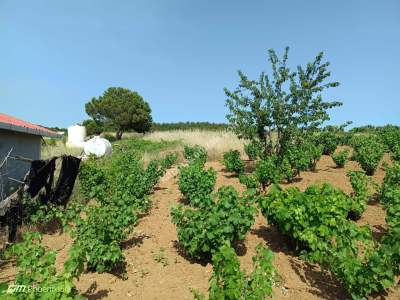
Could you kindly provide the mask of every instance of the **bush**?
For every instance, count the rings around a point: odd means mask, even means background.
[[[164,169],[168,169],[172,167],[176,162],[178,158],[178,154],[176,153],[170,153],[165,156],[166,157],[162,160],[162,164],[161,164]]]
[[[355,158],[360,164],[362,168],[369,176],[373,175],[380,162],[382,158],[384,153],[384,149],[382,144],[377,141],[377,140],[372,138],[368,138],[368,140],[366,139],[359,144],[354,149],[356,153]]]
[[[172,221],[177,227],[179,243],[190,257],[195,258],[199,258],[209,257],[223,245],[227,243],[243,240],[246,234],[250,229],[254,222],[254,215],[256,210],[253,204],[254,200],[254,196],[250,194],[246,194],[240,197],[236,191],[231,185],[226,187],[221,187],[217,193],[212,196],[210,204],[201,208],[197,209],[180,205],[173,207],[171,211]]]
[[[339,143],[339,139],[337,135],[335,133],[328,131],[322,131],[316,138],[316,143],[323,145],[323,154],[326,155],[330,155],[335,152],[336,149]]]
[[[382,203],[387,204],[391,203],[399,194],[396,190],[400,190],[400,162],[394,162],[392,166],[385,165],[385,171],[386,173],[380,191],[380,198]]]
[[[400,160],[400,144],[395,145],[392,149],[391,156],[391,158],[394,162],[395,161],[399,162]]]
[[[304,193],[297,188],[291,188],[283,190],[275,185],[266,196],[259,197],[259,204],[263,214],[270,224],[277,226],[278,230],[294,239],[300,248],[302,257],[312,262],[320,264],[328,269],[345,287],[353,299],[365,299],[372,294],[384,292],[389,286],[394,284],[395,276],[400,274],[400,256],[398,251],[400,244],[400,190],[394,198],[399,200],[396,202],[392,202],[387,212],[387,223],[390,231],[382,238],[382,243],[377,245],[373,241],[370,228],[366,226],[361,227],[346,218],[348,214],[354,207],[354,197],[365,198],[366,192],[364,178],[361,173],[355,173],[350,175],[353,182],[354,194],[352,199],[340,191],[327,184],[308,187]],[[388,185],[391,180],[387,179]]]
[[[223,156],[223,163],[226,167],[227,171],[236,173],[237,174],[241,174],[244,170],[245,165],[244,164],[240,157],[240,152],[237,150],[231,150],[229,151],[224,153]]]
[[[196,161],[202,164],[204,164],[207,160],[207,152],[204,147],[197,145],[193,146],[189,146],[185,145],[184,148],[184,158],[190,163],[192,163]]]
[[[180,190],[184,197],[188,199],[191,205],[195,207],[200,207],[208,204],[208,195],[213,191],[216,181],[216,171],[211,168],[205,171],[200,163],[193,163],[193,164],[179,168],[179,174],[178,185]]]
[[[209,300],[226,299],[226,300],[249,299],[264,299],[272,295],[272,288],[275,276],[275,270],[272,263],[273,257],[272,251],[259,244],[256,248],[256,256],[253,257],[253,272],[248,275],[244,272],[240,270],[240,263],[234,250],[228,245],[223,245],[213,256],[213,273],[210,279]]]
[[[129,234],[137,223],[138,219],[132,206],[132,201],[125,201],[116,197],[109,200],[107,204],[103,204],[99,206],[90,206],[85,212],[87,216],[85,219],[81,219],[77,221],[72,235],[75,239],[73,246],[79,252],[86,258],[88,268],[97,272],[111,271],[118,265],[122,264],[125,260],[124,256],[120,247],[121,242],[126,239]]]
[[[378,137],[382,143],[386,146],[386,149],[393,152],[395,147],[399,145],[400,137],[400,126],[386,125],[378,131]]]
[[[293,172],[292,177],[293,178],[296,176],[300,175],[301,171],[303,171],[308,170],[311,166],[312,164],[310,154],[305,147],[297,146],[293,145],[289,147],[288,146],[284,154],[282,162],[283,162],[286,158],[289,163]],[[288,170],[288,166],[284,166],[284,170],[286,171]],[[288,178],[290,173],[291,172],[287,173],[286,174],[286,178]]]
[[[323,151],[323,146],[321,145],[317,145],[311,142],[310,141],[307,145],[306,143],[306,151],[305,149],[306,154],[309,158],[309,169],[315,172],[317,163],[319,161],[322,155]]]
[[[364,171],[351,171],[347,173],[348,177],[352,186],[353,191],[352,195],[353,203],[351,210],[352,214],[354,215],[354,219],[358,219],[366,209],[368,200],[372,194],[369,185],[369,180]]]
[[[280,163],[279,171],[282,177],[287,180],[287,182],[291,183],[293,180],[295,176],[295,173],[290,162],[288,158],[284,158],[281,164]]]
[[[241,174],[240,173],[239,178],[240,183],[245,185],[247,189],[256,189],[260,187],[260,183],[254,174],[247,175],[243,174]]]
[[[75,256],[86,262],[89,269],[101,272],[114,270],[118,266],[123,266],[125,259],[122,251],[121,244],[127,237],[137,223],[139,213],[148,210],[150,206],[148,194],[152,192],[159,179],[165,172],[167,167],[171,166],[175,159],[175,155],[167,155],[164,159],[150,161],[146,168],[142,165],[140,154],[128,147],[122,151],[116,151],[108,160],[89,160],[81,164],[80,180],[82,189],[86,197],[96,198],[96,205],[85,206],[82,214],[75,214],[75,225],[71,229],[71,234],[74,239],[72,249]]]
[[[259,204],[262,212],[268,223],[276,226],[283,233],[294,237],[300,245],[304,246],[316,253],[323,254],[319,251],[326,250],[332,238],[337,232],[342,225],[352,207],[352,201],[346,194],[341,191],[334,188],[329,184],[325,184],[320,186],[316,185],[308,187],[305,192],[301,192],[298,188],[290,188],[283,190],[278,186],[274,185],[268,195],[259,197]]]
[[[95,159],[90,159],[86,161],[83,161],[80,165],[80,169],[78,174],[80,187],[80,190],[86,200],[94,199],[94,198],[98,199],[102,199],[105,197],[107,189],[107,180],[106,175],[104,169],[100,165]]]
[[[262,147],[255,141],[251,141],[251,142],[245,145],[244,148],[245,152],[250,160],[255,160],[259,157],[261,156],[262,151]]]
[[[338,168],[343,168],[345,165],[348,159],[349,151],[347,150],[343,150],[337,153],[332,154],[332,158]]]
[[[23,240],[20,242],[11,246],[7,251],[6,256],[16,256],[16,261],[18,269],[15,280],[14,285],[23,285],[27,287],[26,289],[9,289],[13,292],[7,296],[5,294],[3,299],[85,299],[79,296],[73,280],[78,278],[83,270],[83,262],[78,262],[72,269],[70,264],[66,263],[62,271],[57,272],[55,264],[56,260],[56,251],[47,251],[41,244],[42,238],[40,234],[36,232],[26,232],[23,236]]]
[[[261,160],[257,161],[254,173],[257,179],[261,184],[261,185],[264,191],[270,184],[279,182],[280,178],[279,170],[276,166],[276,158],[272,157],[268,157],[268,158]]]

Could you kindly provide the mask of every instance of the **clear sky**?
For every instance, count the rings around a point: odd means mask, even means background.
[[[226,113],[224,87],[234,89],[238,82],[237,70],[241,69],[255,80],[261,71],[268,70],[267,49],[274,47],[280,54],[286,45],[291,47],[289,59],[292,66],[310,61],[319,51],[324,51],[326,59],[331,62],[332,79],[340,82],[341,86],[328,93],[334,99],[344,102],[343,107],[332,111],[332,123],[338,124],[353,119],[354,125],[400,123],[400,0],[332,1],[277,1],[196,1],[192,0],[138,1],[88,1],[84,0],[44,1],[0,0],[0,111],[46,126],[68,126],[87,118],[83,105],[94,96],[100,96],[109,86],[122,86],[139,92],[151,105],[154,120],[158,122],[191,121],[225,122]]]

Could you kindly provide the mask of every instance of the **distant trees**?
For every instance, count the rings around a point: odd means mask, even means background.
[[[151,110],[149,105],[137,92],[127,89],[119,87],[109,87],[103,94],[97,98],[92,98],[85,106],[86,113],[93,119],[94,122],[86,121],[86,126],[89,125],[90,130],[100,130],[103,126],[115,130],[117,140],[121,139],[123,132],[131,130],[141,133],[149,131],[152,124]]]
[[[200,122],[177,122],[173,123],[153,123],[151,130],[154,131],[158,131],[179,130],[203,130],[218,131],[227,130],[229,127],[229,125],[224,123],[220,123]]]

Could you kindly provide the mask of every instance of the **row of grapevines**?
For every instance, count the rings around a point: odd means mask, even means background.
[[[80,174],[80,181],[87,195],[96,197],[97,205],[87,206],[84,210],[84,217],[79,217],[74,220],[75,225],[71,232],[74,239],[73,248],[78,249],[87,263],[88,268],[100,272],[109,271],[124,263],[125,259],[122,252],[121,244],[139,221],[137,216],[140,211],[145,211],[151,206],[147,195],[151,193],[158,180],[169,166],[176,160],[176,155],[168,155],[163,161],[151,161],[146,168],[142,165],[139,155],[134,151],[125,151],[116,154],[107,164],[101,164],[95,161],[84,163],[82,167],[85,171]],[[96,182],[98,186],[90,186],[91,182]],[[89,173],[85,168],[90,169]]]
[[[386,205],[388,213],[387,222],[389,226],[389,231],[379,244],[372,239],[371,231],[368,226],[358,226],[347,218],[354,213],[360,215],[364,210],[370,194],[367,178],[363,172],[352,172],[348,174],[354,191],[351,197],[327,184],[319,186],[310,186],[303,192],[296,188],[282,189],[278,186],[273,186],[270,192],[266,195],[259,197],[259,204],[263,214],[270,223],[275,225],[283,233],[293,238],[301,252],[301,257],[319,263],[330,270],[342,283],[354,299],[363,299],[373,293],[382,292],[394,283],[395,275],[399,274],[399,242],[400,191],[399,187],[400,167],[396,165],[388,171],[381,193]]]
[[[251,190],[241,196],[237,192],[232,186],[221,187],[217,192],[213,192],[216,180],[216,173],[212,168],[205,170],[204,165],[206,154],[200,147],[186,147],[184,155],[189,162],[188,166],[180,167],[179,180],[179,187],[181,192],[189,201],[187,206],[179,205],[171,209],[172,222],[177,226],[179,243],[188,256],[197,259],[212,258],[213,268],[213,273],[210,278],[209,299],[225,299],[229,300],[244,299],[264,299],[272,294],[272,286],[275,275],[275,270],[272,265],[272,252],[260,245],[256,248],[257,254],[253,259],[254,271],[248,275],[240,269],[240,264],[235,252],[231,245],[243,239],[253,224],[256,210],[254,203],[255,195]],[[244,166],[240,159],[240,153],[236,151],[230,151],[223,156],[229,171],[241,173]],[[193,289],[194,298],[203,300],[206,297]],[[200,153],[203,158],[199,160],[193,153]]]
[[[10,296],[20,299],[34,299],[42,297],[49,299],[72,299],[78,297],[73,281],[83,272],[85,264],[89,270],[94,270],[98,272],[110,271],[123,264],[125,259],[122,252],[121,244],[128,236],[138,221],[138,213],[149,208],[149,201],[146,196],[151,192],[158,180],[164,173],[176,160],[177,155],[169,155],[162,160],[150,162],[146,168],[141,164],[139,156],[133,150],[123,152],[117,153],[107,160],[90,160],[82,163],[79,176],[81,192],[88,199],[97,201],[88,205],[74,205],[63,211],[50,211],[53,218],[58,218],[69,231],[74,239],[68,258],[64,265],[63,271],[55,272],[55,252],[47,252],[40,244],[41,239],[38,233],[27,234],[22,242],[14,245],[9,249],[9,255],[17,256],[17,265],[20,270],[14,283],[37,287],[34,289],[30,289],[28,294],[24,291],[15,290]]]

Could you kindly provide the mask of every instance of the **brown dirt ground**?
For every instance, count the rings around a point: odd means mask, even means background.
[[[178,203],[181,197],[177,184],[177,167],[169,170],[161,180],[152,197],[154,205],[150,213],[141,220],[130,240],[125,243],[124,252],[126,258],[128,279],[124,280],[112,274],[84,273],[77,282],[77,289],[90,299],[194,299],[189,289],[193,288],[205,293],[208,288],[208,280],[212,271],[212,265],[188,260],[178,249],[176,227],[170,222],[170,207]],[[290,248],[286,238],[266,223],[260,214],[255,223],[238,252],[243,269],[252,270],[252,257],[255,253],[255,248],[258,243],[266,244],[274,253],[274,264],[279,275],[279,279],[274,288],[274,299],[346,299],[348,296],[340,285],[329,273],[321,271],[318,266],[306,263],[295,256],[294,250]],[[350,194],[351,186],[345,174],[348,170],[359,169],[357,163],[350,161],[344,169],[336,169],[330,156],[323,156],[317,166],[316,172],[303,172],[299,180],[292,184],[302,189],[313,183],[328,181]],[[358,223],[362,224],[370,224],[375,235],[378,239],[385,231],[385,213],[380,204],[371,203]],[[44,234],[43,244],[58,251],[57,266],[60,269],[67,256],[72,241],[66,233]],[[212,167],[218,171],[217,188],[223,185],[233,185],[239,192],[244,190],[238,179],[225,172],[220,162],[209,162],[206,167]],[[12,281],[15,275],[15,266],[11,261],[1,264],[0,282]],[[389,291],[388,295],[376,299],[400,300],[400,289],[398,285]],[[374,180],[381,181],[385,172],[380,168],[374,176]]]

